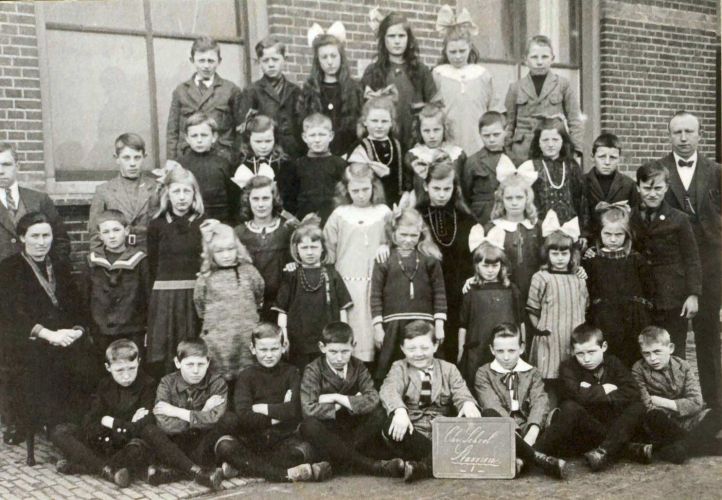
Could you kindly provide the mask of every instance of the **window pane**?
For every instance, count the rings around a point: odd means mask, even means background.
[[[144,30],[144,25],[142,0],[81,0],[69,2],[41,2],[46,22],[54,22],[96,27],[123,28]]]
[[[505,0],[459,0],[458,9],[467,8],[479,29],[479,33],[473,37],[474,43],[483,58],[489,58],[507,60],[513,60],[512,32],[512,21],[511,17],[512,2]]]
[[[542,34],[550,37],[556,56],[555,61],[559,63],[573,64],[578,61],[576,52],[580,39],[578,16],[576,6],[571,4],[576,0],[526,0],[526,28],[527,36],[533,36],[537,34]]]
[[[172,93],[176,86],[192,77],[194,73],[194,69],[189,61],[190,46],[192,42],[188,41],[155,38],[154,42],[157,90],[158,126],[160,143],[161,161],[165,162],[167,120],[171,101]],[[243,88],[243,65],[242,46],[235,44],[221,44],[221,50],[222,60],[217,74]]]
[[[174,32],[186,34],[205,34],[217,37],[236,37],[240,35],[237,25],[237,15],[234,0],[151,0],[151,18],[154,31]]]
[[[145,41],[140,37],[47,30],[47,42],[53,147],[56,172],[61,180],[81,180],[75,174],[93,177],[92,171],[116,169],[112,156],[114,139],[122,133],[130,131],[138,133],[144,138],[149,149],[148,156],[152,159],[148,84]]]

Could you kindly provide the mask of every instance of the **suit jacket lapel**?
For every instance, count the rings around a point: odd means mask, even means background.
[[[520,84],[520,89],[525,93],[532,99],[537,99],[536,91],[532,80],[530,74],[521,79]]]
[[[541,100],[548,96],[558,84],[558,76],[552,73],[549,73],[543,84],[541,92],[539,96],[539,100]]]
[[[674,161],[674,157],[671,152],[667,157],[663,158],[663,162],[669,171],[670,179],[670,188],[677,201],[679,208],[683,210],[684,209],[685,189],[678,172]]]
[[[196,109],[199,109],[201,105],[204,98],[195,82],[195,74],[190,80],[186,82],[187,92],[188,96],[194,101]],[[210,94],[209,91],[206,95]]]
[[[222,86],[222,79],[216,74],[214,76],[213,85],[204,92],[201,99],[199,103],[199,107],[201,107],[214,95],[218,88]],[[199,92],[200,95],[200,91]]]
[[[432,403],[438,400],[440,394],[442,389],[442,382],[443,378],[442,373],[442,366],[438,359],[434,358],[433,365],[432,385],[431,398]]]
[[[11,214],[9,210],[6,208],[4,204],[0,203],[0,224],[9,231],[12,235],[16,236],[16,226]]]
[[[604,200],[604,196],[603,191],[596,175],[593,171],[588,174],[588,183],[591,193],[594,197],[594,199],[599,200]]]
[[[287,92],[288,85],[284,82],[282,93],[283,95],[280,97],[271,84],[264,78],[262,78],[259,84],[262,91],[270,98],[280,104],[284,97]]]
[[[710,170],[707,159],[702,156],[698,152],[698,157],[694,175],[690,188],[695,190],[696,201],[696,205],[694,208],[695,212],[699,213],[704,201],[705,193],[708,188]]]

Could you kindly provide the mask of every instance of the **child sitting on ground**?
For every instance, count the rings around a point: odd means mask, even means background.
[[[643,419],[643,424],[652,441],[654,456],[669,462],[681,464],[690,456],[701,455],[722,455],[722,442],[715,437],[722,427],[722,419],[718,410],[705,408],[698,380],[689,363],[683,359],[673,355],[675,348],[667,331],[654,325],[644,328],[638,338],[643,359],[638,361],[632,368],[632,374],[640,390],[642,402],[646,410]]]
[[[566,461],[538,452],[533,448],[544,426],[549,408],[548,398],[544,390],[544,383],[539,371],[520,358],[523,351],[523,344],[520,329],[512,323],[501,323],[492,329],[492,344],[490,348],[495,360],[477,369],[474,386],[483,417],[509,417],[514,419],[517,427],[516,437],[517,472],[521,471],[525,464],[533,463],[541,468],[545,474],[562,479],[566,476]]]
[[[380,389],[381,402],[389,417],[383,427],[383,435],[390,447],[407,461],[404,470],[404,479],[408,482],[431,476],[432,468],[432,420],[438,416],[454,416],[476,418],[481,416],[474,400],[461,374],[454,364],[433,357],[439,346],[434,327],[429,321],[416,320],[405,325],[401,347],[405,359],[394,362]]]

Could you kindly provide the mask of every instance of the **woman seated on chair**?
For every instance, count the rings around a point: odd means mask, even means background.
[[[9,420],[5,435],[5,441],[15,444],[46,425],[49,432],[58,423],[75,421],[86,410],[87,396],[93,389],[93,375],[98,373],[97,361],[91,354],[83,325],[85,321],[84,303],[73,284],[70,266],[65,262],[51,258],[50,252],[53,242],[53,234],[49,219],[42,213],[32,212],[23,216],[18,222],[16,232],[23,246],[23,251],[0,262],[0,362],[3,368],[6,413]]]

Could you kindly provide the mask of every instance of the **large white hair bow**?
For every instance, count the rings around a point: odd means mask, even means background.
[[[346,39],[346,30],[344,25],[340,21],[336,21],[325,31],[318,23],[314,23],[308,31],[307,36],[308,46],[311,48],[316,37],[326,34],[334,36],[340,43],[345,43]]]
[[[374,32],[377,33],[381,22],[382,22],[385,17],[381,12],[378,6],[371,8],[369,14],[369,25]]]
[[[557,231],[559,231],[570,237],[575,242],[580,238],[580,230],[578,217],[575,217],[561,225],[560,225],[558,217],[554,210],[550,209],[547,213],[545,218],[542,223],[542,235],[545,239],[549,235]]]
[[[483,243],[486,242],[500,249],[504,250],[505,232],[501,227],[497,226],[492,227],[486,235],[483,228],[480,224],[477,224],[471,228],[469,236],[469,248],[472,253]]]
[[[260,164],[255,174],[248,166],[242,164],[239,166],[231,180],[235,183],[242,189],[246,186],[250,179],[257,175],[267,177],[271,179],[275,179],[275,174],[272,168],[269,164],[264,162]]]
[[[513,163],[506,155],[502,154],[496,168],[496,173],[497,179],[501,184],[512,176],[517,175],[525,182],[530,185],[534,183],[538,176],[532,161],[528,160],[523,163],[517,168]]]
[[[459,12],[458,16],[455,16],[453,8],[448,5],[443,5],[440,9],[437,15],[436,26],[436,30],[444,35],[452,29],[458,27],[468,29],[470,34],[475,35],[478,33],[478,28],[472,20],[470,13],[466,8],[462,8]]]
[[[353,152],[348,155],[347,162],[350,163],[360,163],[367,164],[377,177],[387,177],[390,173],[390,168],[382,163],[371,160],[364,147],[357,147]]]

